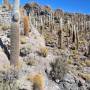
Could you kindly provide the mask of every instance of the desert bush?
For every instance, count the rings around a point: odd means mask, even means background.
[[[79,76],[85,80],[88,81],[90,81],[90,74],[84,73],[79,73]]]
[[[73,62],[73,60],[69,59],[67,61],[68,64],[72,64]]]
[[[52,47],[56,47],[57,45],[57,40],[56,42],[57,38],[55,35],[56,34],[53,34],[49,32],[50,33],[46,32],[48,33],[44,33],[44,37],[46,46]]]
[[[86,66],[90,67],[90,60],[86,60],[85,62]]]
[[[5,30],[3,31],[10,29],[11,28],[10,25],[2,25],[2,30]]]
[[[75,55],[79,54],[78,53],[78,51],[76,50],[72,50],[72,53]]]
[[[27,40],[25,36],[21,36],[20,39],[21,44],[26,44]]]
[[[67,63],[65,61],[58,58],[58,59],[55,60],[55,62],[53,62],[50,64],[52,69],[51,68],[50,74],[50,78],[57,83],[61,83],[59,82],[62,81],[64,76],[67,72],[68,70]]]
[[[36,60],[30,60],[26,62],[26,64],[32,66],[37,64]]]
[[[40,50],[39,54],[44,57],[47,57],[48,51],[49,50],[45,47],[41,47],[43,48],[40,48]]]
[[[84,61],[79,61],[79,65],[83,66],[87,66],[86,65]]]
[[[2,23],[0,23],[0,26],[2,26]]]
[[[6,72],[0,72],[0,90],[18,90],[18,86],[17,85],[16,80],[18,77],[17,71],[16,71],[12,69],[11,69]]]
[[[24,24],[24,35],[28,36],[29,34],[29,28],[30,30],[29,25],[29,17],[28,16],[24,16],[23,20]]]
[[[33,90],[43,90],[44,88],[44,86],[45,84],[43,75],[40,73],[36,74],[37,75],[27,77],[27,80],[29,80],[33,82]]]
[[[30,48],[24,47],[20,49],[20,56],[24,57],[28,55],[30,52]]]

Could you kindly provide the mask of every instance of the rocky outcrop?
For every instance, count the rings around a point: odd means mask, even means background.
[[[0,48],[0,71],[2,71],[6,70],[10,67],[10,63],[7,56],[6,56],[1,47]]]

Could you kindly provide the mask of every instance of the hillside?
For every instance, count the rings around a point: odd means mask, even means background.
[[[47,6],[42,6],[36,3],[28,3],[24,5],[24,7],[19,7],[20,15],[19,29],[20,33],[20,52],[19,59],[15,68],[13,65],[10,65],[11,59],[10,60],[11,50],[11,36],[15,40],[17,39],[12,36],[13,25],[14,27],[12,20],[12,5],[5,3],[5,4],[4,8],[2,4],[0,11],[0,90],[90,90],[90,15],[86,15],[78,13],[67,13],[60,9],[53,11],[51,7]]]

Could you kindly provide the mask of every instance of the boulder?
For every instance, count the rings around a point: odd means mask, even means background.
[[[8,68],[10,65],[10,63],[7,57],[4,52],[3,52],[1,48],[0,49],[0,71],[2,71],[8,69]]]

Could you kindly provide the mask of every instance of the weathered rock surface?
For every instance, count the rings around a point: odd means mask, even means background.
[[[7,70],[10,65],[10,63],[7,57],[1,48],[0,46],[0,71]]]

